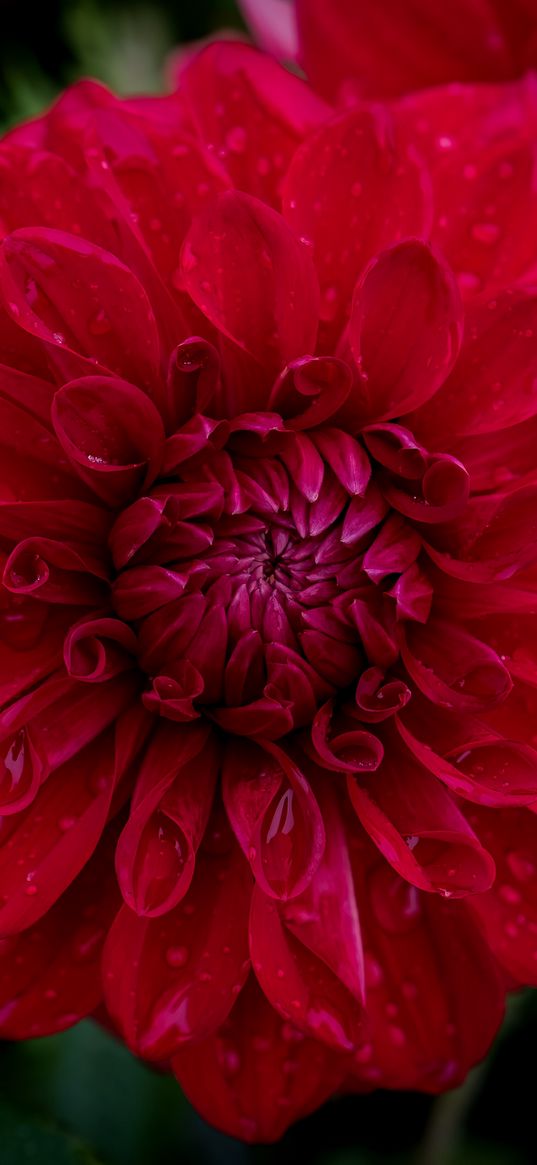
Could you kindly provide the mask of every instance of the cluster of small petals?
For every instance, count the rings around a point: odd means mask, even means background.
[[[537,419],[537,298],[534,287],[536,216],[533,184],[537,98],[532,80],[501,87],[452,86],[392,103],[335,110],[303,81],[244,43],[213,44],[187,61],[176,94],[122,102],[92,82],[72,87],[45,116],[7,135],[0,152],[0,1035],[18,1039],[60,1031],[99,1009],[136,1054],[171,1068],[204,1117],[245,1140],[271,1140],[337,1090],[452,1087],[484,1053],[500,1023],[507,986],[537,982],[537,574],[535,443]]]

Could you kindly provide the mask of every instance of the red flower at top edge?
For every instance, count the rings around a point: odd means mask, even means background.
[[[241,7],[257,43],[284,61],[296,59],[315,88],[327,99],[345,103],[362,97],[390,99],[409,92],[451,82],[498,82],[518,77],[537,66],[537,5],[535,0],[451,0],[447,5],[431,0],[325,0],[240,0]]]
[[[0,742],[0,1033],[10,1039],[59,1031],[105,1004],[112,1024],[136,1054],[169,1065],[201,1113],[227,1132],[250,1140],[271,1139],[338,1089],[449,1088],[485,1053],[500,1021],[507,986],[536,981],[537,702],[536,559],[537,296],[533,288],[537,211],[533,192],[535,97],[531,84],[424,94],[391,109],[362,106],[337,116],[298,79],[244,44],[215,44],[190,61],[173,97],[121,102],[92,82],[69,89],[48,114],[8,135],[0,145],[0,490]]]

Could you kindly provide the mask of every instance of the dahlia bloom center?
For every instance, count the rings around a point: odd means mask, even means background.
[[[150,493],[121,513],[111,532],[110,545],[117,572],[113,587],[116,614],[132,623],[140,638],[140,665],[151,681],[151,691],[143,696],[147,707],[178,720],[180,699],[185,720],[195,716],[201,707],[236,706],[268,697],[275,709],[282,663],[301,667],[301,686],[308,685],[311,698],[299,713],[296,700],[280,700],[293,714],[293,724],[274,724],[272,736],[307,719],[320,700],[357,677],[361,655],[350,608],[361,592],[371,587],[363,562],[382,509],[363,499],[353,509],[362,512],[362,530],[352,525],[351,498],[318,453],[303,470],[302,492],[295,484],[281,457],[290,460],[297,452],[296,434],[286,433],[273,443],[272,456],[238,457],[224,453],[237,487],[228,499],[218,477],[221,452],[197,466],[195,478],[157,483]],[[322,636],[335,636],[336,658],[321,649]],[[368,465],[366,453],[360,449],[364,467]],[[155,583],[162,585],[155,599]]]

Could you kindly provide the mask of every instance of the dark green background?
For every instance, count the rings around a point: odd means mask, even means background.
[[[486,1066],[476,1070],[462,1090],[435,1101],[412,1094],[379,1094],[333,1101],[310,1119],[297,1125],[278,1146],[250,1149],[215,1133],[204,1125],[185,1102],[174,1082],[145,1068],[94,1025],[86,1023],[65,1035],[24,1045],[0,1045],[0,1165],[209,1165],[367,1165],[533,1165],[537,1158],[536,1108],[537,996],[530,994],[514,999],[506,1026]],[[175,45],[225,26],[241,26],[233,0],[182,0],[146,3],[88,0],[40,0],[39,5],[17,0],[0,0],[0,127],[37,113],[62,86],[83,75],[93,75],[122,92],[160,89],[166,58]]]

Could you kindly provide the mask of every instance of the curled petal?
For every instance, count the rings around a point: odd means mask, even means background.
[[[455,363],[462,337],[462,308],[454,276],[443,260],[436,256],[426,244],[410,239],[381,253],[366,270],[356,288],[349,328],[351,348],[356,361],[361,380],[363,420],[381,421],[410,411],[434,396]]]
[[[312,757],[320,767],[333,771],[352,773],[376,770],[382,762],[383,748],[380,740],[371,732],[364,730],[345,731],[338,734],[330,731],[333,714],[333,702],[331,701],[320,708],[314,719],[311,731]]]
[[[156,917],[173,909],[185,895],[191,883],[194,872],[196,852],[202,839],[211,811],[218,767],[218,753],[214,741],[207,740],[207,729],[184,729],[181,736],[160,726],[145,755],[128,821],[119,839],[116,855],[116,870],[125,901],[139,916]]]
[[[411,698],[411,691],[403,681],[386,677],[384,672],[378,667],[371,667],[362,673],[357,685],[355,699],[356,708],[350,709],[351,714],[368,723],[378,723],[401,711]]]
[[[450,455],[438,455],[431,458],[421,480],[419,493],[401,489],[397,484],[387,483],[384,489],[386,500],[399,512],[415,521],[431,524],[449,522],[458,517],[465,507],[469,496],[470,478],[467,469],[460,462]]]
[[[52,406],[52,417],[56,432],[62,446],[78,474],[104,501],[113,506],[122,504],[156,476],[161,461],[164,432],[159,414],[147,396],[133,385],[117,379],[90,376],[65,384],[56,394]]]
[[[169,417],[169,430],[173,432],[190,419],[193,414],[203,414],[213,405],[218,388],[220,375],[220,365],[217,350],[209,341],[199,337],[191,337],[178,345],[171,355],[168,367],[166,404]]]
[[[66,638],[64,646],[64,658],[68,673],[72,678],[92,683],[105,681],[131,667],[137,650],[136,636],[128,626],[119,620],[107,618],[84,621],[72,627]]]
[[[106,600],[107,592],[107,569],[99,555],[86,546],[37,536],[25,539],[16,546],[6,561],[2,580],[4,587],[14,595],[31,596],[52,604],[63,604],[74,605],[97,604]]]
[[[436,892],[447,898],[458,897],[487,890],[493,882],[495,869],[493,861],[446,790],[395,741],[390,740],[385,752],[383,763],[374,781],[365,784],[355,777],[348,776],[348,790],[351,801],[360,820],[383,855],[402,877],[421,889]]]
[[[512,685],[509,673],[497,654],[489,647],[460,627],[435,619],[422,626],[415,622],[400,626],[399,637],[402,658],[409,673],[423,693],[433,702],[445,707],[477,710],[492,707],[507,697]]]
[[[487,730],[486,726],[469,727],[466,735],[455,748],[436,746],[438,751],[428,742],[423,742],[400,720],[398,729],[406,745],[421,764],[441,780],[457,795],[475,803],[498,807],[528,805],[537,799],[537,753],[530,745],[507,739],[499,734]],[[432,722],[434,740],[434,718]]]
[[[292,362],[280,375],[276,381],[268,402],[268,407],[275,410],[284,418],[287,428],[297,431],[314,427],[322,424],[339,410],[349,395],[352,383],[352,376],[348,365],[337,357],[325,356],[323,357],[303,357]]]
[[[367,426],[362,434],[365,445],[372,457],[381,465],[396,475],[405,479],[415,480],[421,478],[425,470],[427,462],[427,452],[416,440],[410,431],[402,426],[388,423]]]
[[[255,877],[263,892],[273,898],[284,900],[297,897],[310,882],[320,862],[324,848],[325,837],[321,814],[312,789],[296,765],[284,751],[272,743],[264,742],[263,747],[238,742],[228,747],[223,770],[223,795],[227,813],[238,841],[250,862]]]
[[[148,710],[179,723],[188,722],[198,717],[200,713],[194,705],[193,701],[203,693],[205,684],[202,677],[197,669],[187,659],[176,665],[174,677],[164,676],[154,676],[151,689],[142,696],[144,705]]]
[[[76,235],[46,228],[24,228],[6,237],[2,245],[5,292],[10,303],[10,310],[19,326],[46,343],[50,361],[64,379],[95,371],[94,364],[151,389],[159,382],[159,341],[155,320],[145,291],[129,269],[110,253]]]
[[[248,911],[252,877],[238,848],[230,846],[229,852],[218,855],[207,854],[199,857],[193,882],[183,901],[161,919],[140,917],[125,906],[118,915],[107,940],[104,956],[106,1004],[123,1037],[137,1054],[164,1061],[184,1044],[205,1039],[216,1030],[227,1017],[248,973]]]

